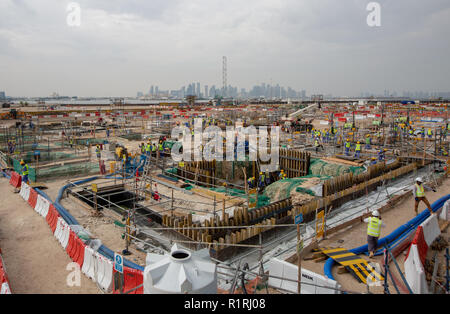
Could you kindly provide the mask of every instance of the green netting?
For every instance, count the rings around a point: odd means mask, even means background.
[[[310,164],[309,174],[315,176],[328,176],[333,177],[352,172],[352,173],[357,174],[364,172],[364,167],[359,167],[346,165],[342,165],[331,163],[318,159],[312,158]]]
[[[167,170],[165,170],[165,172],[173,174],[177,174],[177,168],[173,167],[175,168],[171,168]]]
[[[54,167],[39,169],[38,174],[38,179],[45,178],[50,178],[67,176],[82,175],[86,175],[98,173],[100,171],[98,162],[82,162],[84,163],[79,163],[64,165],[59,165]]]
[[[44,162],[58,160],[70,159],[77,158],[77,156],[73,154],[71,154],[60,152],[46,152],[48,151],[43,152],[41,151],[39,162]],[[30,151],[26,153],[21,155],[21,158],[27,163],[34,163],[34,151]]]
[[[244,199],[248,198],[247,197],[245,191],[237,189],[227,188],[223,187],[220,187],[216,188],[209,188],[209,190],[226,194],[226,195],[242,197]],[[271,201],[269,197],[263,194],[264,195],[258,195],[257,209],[258,208],[264,206],[269,205]],[[254,203],[255,201],[256,196],[251,196],[250,195],[249,200],[250,203]]]
[[[98,173],[100,171],[99,166],[97,162],[81,162],[83,163],[78,163],[63,165],[57,165],[52,167],[44,168],[39,168],[36,177],[36,169],[29,164],[29,179],[35,182],[42,179],[50,179],[54,178],[67,176],[86,175]],[[20,174],[22,173],[21,170],[20,160],[13,159],[13,164],[14,170]]]
[[[296,190],[296,192],[308,194],[312,196],[315,196],[315,194],[312,190],[305,188],[301,187],[297,187]]]

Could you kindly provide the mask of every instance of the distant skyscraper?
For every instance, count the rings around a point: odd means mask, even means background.
[[[0,92],[0,99],[4,99],[2,100],[6,99],[6,97],[5,92],[1,91]]]
[[[223,83],[223,96],[226,97],[227,95],[227,57],[225,56],[223,56],[223,71],[222,75]]]
[[[158,86],[155,86],[155,90],[154,93],[157,98],[159,94],[159,90]]]
[[[197,84],[196,93],[197,97],[201,97],[201,93],[200,84],[198,81]]]
[[[207,98],[209,97],[208,85],[205,85],[204,88],[205,92],[204,97]]]

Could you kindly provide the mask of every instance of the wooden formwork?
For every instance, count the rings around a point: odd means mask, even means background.
[[[249,211],[246,207],[242,207],[234,209],[233,217],[229,217],[229,213],[225,213],[221,220],[218,216],[212,217],[202,223],[198,222],[193,222],[191,213],[183,217],[175,217],[167,215],[162,215],[162,225],[174,228],[174,231],[178,232],[194,241],[204,242],[212,245],[215,250],[220,251],[228,246],[218,244],[237,244],[262,233],[272,229],[268,227],[263,228],[258,226],[265,225],[276,225],[278,220],[284,217],[289,217],[292,206],[290,199],[286,199],[269,205],[254,209]],[[237,228],[215,229],[213,227],[235,227]],[[190,227],[196,227],[201,229],[190,229]],[[254,226],[249,229],[244,226]]]
[[[279,154],[279,158],[280,168],[284,170],[288,178],[300,177],[303,176],[308,175],[309,168],[310,164],[310,158],[311,154],[309,152],[297,150],[285,149],[280,149]]]

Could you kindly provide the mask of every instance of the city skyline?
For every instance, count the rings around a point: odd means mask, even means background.
[[[62,95],[77,95],[83,97],[135,96],[137,91],[147,92],[150,81],[164,89],[177,89],[189,82],[205,82],[218,88],[222,86],[222,57],[227,56],[227,84],[248,90],[264,82],[306,91],[311,94],[330,94],[340,96],[357,96],[363,93],[384,94],[384,90],[401,91],[447,92],[450,79],[450,41],[446,40],[450,26],[450,3],[446,0],[418,0],[378,1],[381,8],[381,25],[372,27],[367,24],[367,1],[294,1],[250,0],[246,1],[190,0],[121,1],[117,0],[76,1],[81,11],[79,25],[70,25],[68,18],[72,12],[66,8],[72,1],[40,0],[0,1],[0,89],[14,97],[44,97],[56,92]]]

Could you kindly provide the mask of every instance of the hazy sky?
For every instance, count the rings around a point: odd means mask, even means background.
[[[71,96],[135,96],[137,91],[148,92],[150,85],[157,85],[162,89],[176,89],[191,82],[222,86],[222,55],[228,57],[228,84],[247,88],[260,83],[278,83],[298,90],[306,89],[307,93],[331,93],[335,95],[358,95],[362,91],[382,92],[386,89],[399,92],[405,90],[450,91],[450,0],[381,0],[381,27],[369,27],[366,22],[369,12],[365,8],[370,1],[362,0],[116,0],[79,0],[81,19],[79,28],[67,25],[67,5],[72,1],[56,0],[0,0],[0,89],[10,96],[47,96],[54,92]]]

